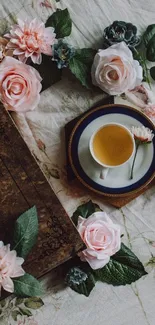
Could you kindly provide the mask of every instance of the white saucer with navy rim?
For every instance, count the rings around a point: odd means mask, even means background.
[[[132,160],[131,160],[123,166],[115,168],[109,170],[107,177],[103,180],[99,178],[101,168],[92,158],[89,151],[89,141],[92,134],[105,124],[110,123],[119,123],[129,128],[132,126],[143,126],[150,128],[155,135],[155,127],[151,120],[142,113],[131,107],[124,105],[115,104],[102,106],[89,112],[77,122],[73,130],[70,138],[68,150],[70,163],[73,170],[76,176],[83,185],[97,193],[109,196],[127,196],[136,193],[150,183],[155,176],[155,136],[149,145],[142,145],[139,147],[134,169],[133,179],[131,181],[129,178],[131,168]]]

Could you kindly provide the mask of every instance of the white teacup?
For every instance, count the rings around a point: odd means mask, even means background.
[[[132,134],[128,128],[121,124],[117,123],[108,123],[101,127],[96,131],[92,135],[89,142],[89,147],[91,155],[93,158],[102,168],[100,175],[100,179],[105,179],[107,175],[109,169],[110,169],[122,166],[128,162],[133,156],[135,149],[135,143],[134,138]]]

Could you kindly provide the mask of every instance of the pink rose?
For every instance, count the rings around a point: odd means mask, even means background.
[[[4,58],[4,59],[0,65],[0,99],[3,103],[6,109],[19,112],[24,112],[29,110],[33,110],[38,104],[40,99],[40,92],[42,87],[41,84],[41,78],[38,72],[33,68],[9,56]]]
[[[14,284],[11,278],[14,278],[22,276],[26,273],[25,272],[22,268],[21,265],[23,264],[24,260],[23,258],[17,257],[16,251],[14,250],[10,251],[10,245],[6,245],[5,247],[2,241],[0,241],[0,290],[2,286],[4,289],[5,290],[11,293],[15,292],[14,291]]]
[[[142,68],[139,64],[139,62],[133,59],[133,56],[131,51],[125,43],[121,42],[111,46],[104,50],[100,50],[95,56],[92,68],[92,80],[93,84],[101,88],[102,90],[111,95],[118,95],[132,89],[137,86],[140,85],[143,77],[142,74]]]
[[[120,250],[121,241],[120,236],[120,226],[113,223],[112,221],[105,212],[94,212],[87,220],[79,216],[77,228],[83,241],[86,244],[87,248],[79,254],[82,261],[87,261],[93,270],[98,269],[104,267],[109,261],[111,256],[115,254],[116,252]]]

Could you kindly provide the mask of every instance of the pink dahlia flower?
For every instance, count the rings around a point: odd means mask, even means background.
[[[23,21],[19,19],[17,20],[18,24],[15,24],[12,28],[9,34],[4,35],[11,40],[7,44],[7,49],[13,49],[13,54],[17,56],[19,60],[25,63],[29,57],[34,63],[41,64],[42,58],[41,52],[47,55],[52,56],[52,45],[57,42],[55,38],[56,34],[54,32],[54,27],[45,27],[44,23],[35,18],[30,22],[27,20]]]
[[[1,240],[0,242],[0,290],[2,286],[4,289],[5,290],[11,293],[15,292],[14,291],[14,284],[11,278],[14,278],[19,277],[24,275],[25,273],[21,266],[23,264],[24,260],[23,258],[17,257],[17,254],[15,250],[10,251],[10,245],[6,245],[6,247]]]

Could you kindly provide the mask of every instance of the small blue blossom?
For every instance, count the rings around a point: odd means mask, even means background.
[[[88,276],[87,274],[77,267],[72,267],[74,268],[70,269],[67,275],[66,281],[72,288],[72,285],[79,285],[85,281],[87,280]]]
[[[64,40],[59,40],[58,43],[53,46],[53,50],[54,52],[52,60],[57,62],[57,65],[58,69],[61,69],[68,66],[68,63],[70,59],[74,56],[75,52],[74,48],[73,48],[66,43],[62,41]]]

